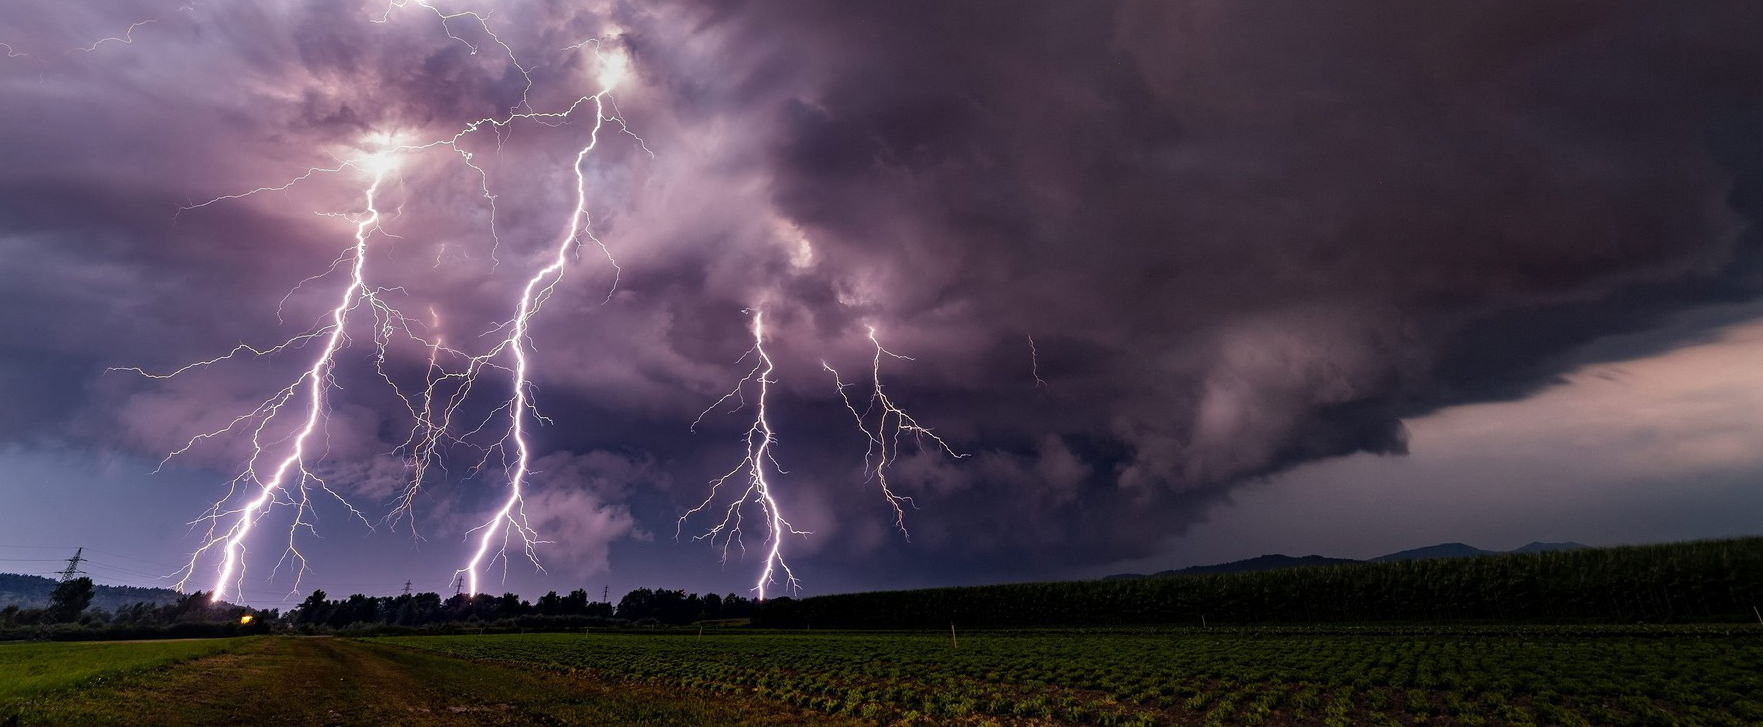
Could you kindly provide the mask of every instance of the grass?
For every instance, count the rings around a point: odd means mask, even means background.
[[[40,696],[79,687],[98,686],[139,673],[195,658],[221,653],[240,647],[248,638],[198,640],[123,642],[40,642],[0,644],[0,718],[8,714],[7,707]]]
[[[1384,629],[1141,629],[1129,631],[1029,631],[968,633],[952,648],[947,634],[803,631],[692,635],[623,634],[390,637],[373,641],[450,655],[540,667],[552,672],[752,699],[876,723],[1160,725],[1362,724],[1437,725],[1763,725],[1763,634],[1754,628],[1523,628],[1514,630],[1431,627]]]

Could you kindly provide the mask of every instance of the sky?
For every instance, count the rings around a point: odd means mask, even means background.
[[[1755,534],[1763,430],[1763,11],[1750,3],[1490,3],[1456,7],[1370,2],[11,2],[0,8],[0,570],[48,572],[77,545],[101,581],[192,587],[272,606],[305,589],[448,592],[491,522],[484,591],[637,586],[750,593],[774,544],[805,593],[1096,576],[1284,553],[1359,557],[1446,541],[1509,549],[1536,539],[1594,545]],[[409,446],[436,377],[477,372],[469,393],[442,377],[442,398],[460,403],[433,450]],[[775,436],[756,458],[775,508],[736,495],[745,484],[761,381],[748,376],[764,362],[765,418]],[[890,402],[947,445],[908,430],[874,438],[876,381]],[[313,360],[337,331],[309,437],[299,438]],[[329,318],[359,261],[374,300]],[[541,305],[517,329],[518,303],[552,262]],[[309,477],[268,475],[298,441]],[[531,408],[513,406],[518,347]],[[250,523],[238,549],[201,549]],[[729,511],[743,524],[739,543],[715,529]],[[878,474],[875,441],[902,445]],[[522,482],[514,521],[496,517]],[[222,576],[223,553],[235,552],[244,570]],[[518,419],[528,466],[507,428]]]

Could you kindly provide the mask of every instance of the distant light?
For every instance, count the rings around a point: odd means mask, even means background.
[[[250,614],[240,616],[240,625],[247,625],[253,622],[254,616]]]

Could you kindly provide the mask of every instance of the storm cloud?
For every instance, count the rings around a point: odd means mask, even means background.
[[[339,279],[320,276],[349,242],[345,213],[359,209],[360,180],[324,174],[279,191],[178,212],[206,199],[286,182],[382,134],[427,141],[522,104],[549,111],[593,90],[592,36],[630,55],[633,77],[615,96],[635,138],[611,132],[588,167],[595,226],[619,268],[586,249],[535,325],[535,377],[545,426],[532,506],[582,572],[619,567],[614,541],[669,537],[708,479],[738,461],[742,416],[711,413],[695,435],[686,426],[743,375],[749,309],[765,309],[778,365],[781,495],[807,537],[789,546],[814,563],[872,563],[871,585],[928,560],[976,579],[1015,575],[1020,556],[1051,568],[1142,556],[1242,483],[1307,462],[1357,453],[1405,454],[1404,420],[1456,404],[1527,396],[1603,352],[1585,345],[1617,332],[1644,351],[1682,345],[1682,332],[1645,336],[1675,312],[1754,298],[1763,288],[1754,218],[1763,205],[1763,10],[1748,4],[1027,2],[513,3],[487,21],[528,70],[524,75],[477,26],[406,6],[326,0],[219,7],[154,3],[0,9],[0,38],[23,55],[0,59],[0,262],[1,434],[20,446],[77,445],[157,456],[249,407],[300,365],[297,355],[222,367],[167,385],[103,371],[113,365],[162,369],[299,332],[323,310]],[[466,341],[506,318],[512,296],[562,228],[581,123],[516,125],[466,141],[483,178],[445,149],[404,160],[373,270],[411,312],[435,308],[448,338]],[[821,361],[861,380],[870,364],[869,325],[901,359],[883,363],[891,395],[971,458],[913,454],[893,477],[918,503],[907,542],[862,467],[864,444]],[[344,372],[328,467],[371,502],[392,489],[404,413],[358,347]],[[459,469],[425,493],[425,529],[455,537],[496,498],[496,477]],[[241,443],[218,441],[175,465],[217,472],[217,494]],[[423,350],[394,348],[393,375],[422,378]],[[71,53],[147,17],[131,39]]]

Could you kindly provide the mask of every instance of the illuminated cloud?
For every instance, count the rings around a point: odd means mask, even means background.
[[[349,241],[362,178],[335,176],[180,213],[179,209],[523,108],[551,109],[616,82],[619,109],[654,154],[623,137],[583,170],[596,230],[619,262],[618,285],[590,248],[531,324],[532,379],[547,426],[534,428],[535,459],[566,452],[618,452],[669,473],[652,487],[533,490],[536,524],[598,569],[632,533],[663,532],[737,450],[743,417],[711,417],[697,436],[686,425],[746,370],[734,360],[752,344],[742,310],[767,301],[768,350],[778,366],[772,412],[792,469],[780,506],[820,540],[801,551],[828,570],[871,558],[875,582],[920,565],[985,578],[1027,553],[1055,566],[1150,554],[1245,481],[1333,457],[1435,446],[1402,424],[1447,406],[1526,397],[1587,362],[1674,349],[1688,336],[1654,332],[1670,314],[1754,297],[1763,283],[1753,220],[1763,202],[1763,51],[1749,34],[1757,7],[1420,7],[1131,3],[652,4],[507,3],[480,25],[381,3],[326,0],[235,5],[140,2],[0,8],[9,57],[0,58],[0,302],[19,314],[0,323],[0,436],[26,447],[52,441],[153,457],[208,429],[302,362],[282,358],[167,386],[118,379],[106,366],[168,367],[292,335],[325,314],[341,280],[299,281],[327,269]],[[506,319],[529,274],[547,261],[575,189],[570,163],[587,127],[527,125],[465,143],[480,177],[452,150],[377,158],[361,172],[387,175],[384,239],[370,260],[406,310],[443,309],[448,340],[469,341]],[[910,545],[884,532],[895,515],[862,477],[864,442],[819,361],[850,375],[870,362],[869,324],[913,364],[887,373],[889,391],[970,460],[904,456],[888,484],[916,500]],[[357,348],[336,374],[353,407],[328,434],[332,468],[377,508],[405,422]],[[497,484],[456,472],[429,491],[422,530],[456,550],[465,515],[497,512]],[[1699,438],[1649,461],[1686,469],[1733,453]],[[241,450],[221,440],[181,466],[224,474]],[[410,345],[389,350],[392,373],[420,381],[427,351]],[[1622,356],[1581,347],[1616,333],[1634,334]]]

